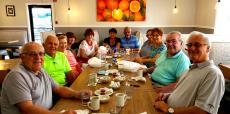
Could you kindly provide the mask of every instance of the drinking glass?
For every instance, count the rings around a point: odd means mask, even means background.
[[[97,82],[97,73],[90,73],[89,75],[88,86],[96,86]]]
[[[87,106],[87,102],[88,103],[90,99],[90,95],[86,93],[81,93],[81,96],[80,97],[82,102],[82,106]]]
[[[132,99],[133,88],[127,81],[125,84],[125,92],[127,96],[127,99]]]

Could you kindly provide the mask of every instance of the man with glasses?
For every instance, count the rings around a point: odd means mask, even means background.
[[[166,44],[167,50],[161,52],[159,58],[155,61],[156,67],[154,67],[147,69],[147,73],[148,72],[152,74],[150,75],[154,83],[157,92],[168,92],[172,90],[175,86],[181,75],[182,74],[187,70],[189,69],[190,62],[187,56],[183,53],[182,48],[181,33],[176,31],[175,31],[168,33],[166,39]]]
[[[181,114],[217,114],[220,102],[223,96],[225,90],[224,88],[225,86],[223,74],[221,72],[218,67],[215,66],[213,61],[209,60],[210,44],[209,39],[203,34],[199,32],[192,32],[189,37],[186,44],[189,58],[193,63],[190,68],[180,79],[175,89],[172,93],[167,95],[165,94],[159,94],[159,95],[154,104],[154,107],[166,113]]]
[[[44,60],[44,48],[40,44],[33,42],[29,43],[25,44],[22,48],[20,55],[21,60],[21,64],[18,64],[13,70],[9,72],[7,76],[3,82],[2,89],[2,95],[1,110],[2,114],[21,114],[19,113],[28,114],[59,114],[56,112],[47,111],[53,106],[52,93],[53,92],[65,98],[80,98],[80,94],[86,94],[91,95],[93,92],[85,90],[83,91],[76,91],[72,89],[66,87],[60,86],[46,73],[42,67]],[[75,114],[74,111],[67,111],[62,114]]]
[[[70,86],[74,80],[76,76],[74,76],[74,75],[69,64],[67,59],[64,53],[57,51],[59,44],[58,38],[56,36],[48,35],[43,45],[45,49],[44,63],[43,67],[47,72],[55,81],[61,85]]]

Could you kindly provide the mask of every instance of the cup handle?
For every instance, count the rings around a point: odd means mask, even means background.
[[[87,105],[90,109],[92,109],[91,104],[91,102],[88,102]]]

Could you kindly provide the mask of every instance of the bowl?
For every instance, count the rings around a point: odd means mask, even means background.
[[[108,103],[110,99],[110,96],[108,95],[100,95],[100,103]]]

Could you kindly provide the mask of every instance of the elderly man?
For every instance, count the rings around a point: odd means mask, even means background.
[[[168,33],[168,34],[166,38],[166,44],[167,50],[161,52],[160,56],[159,57],[155,63],[157,67],[153,68],[150,68],[150,73],[152,69],[154,70],[151,75],[151,77],[153,80],[155,85],[159,87],[159,88],[156,89],[158,93],[159,92],[168,92],[172,90],[175,86],[181,75],[182,74],[187,70],[189,69],[190,62],[188,57],[183,53],[182,48],[181,33],[176,31],[175,31]]]
[[[69,64],[67,59],[64,53],[60,52],[57,51],[59,44],[58,38],[56,36],[48,35],[43,45],[45,49],[44,63],[43,67],[54,80],[61,85],[65,85],[69,86],[74,81],[75,77],[71,69],[70,64]]]
[[[139,50],[139,42],[136,36],[132,35],[131,34],[131,28],[129,27],[125,27],[124,30],[124,37],[121,38],[121,48],[129,48],[137,50]]]
[[[192,32],[189,37],[187,41],[187,49],[190,60],[193,61],[193,65],[191,65],[189,71],[184,75],[180,79],[174,91],[170,94],[166,95],[160,94],[154,103],[154,107],[166,113],[181,114],[217,114],[218,108],[219,108],[219,104],[224,93],[224,79],[223,75],[219,69],[215,66],[212,60],[209,60],[210,44],[209,39],[203,34],[199,32]]]
[[[53,106],[52,96],[52,92],[53,92],[65,98],[79,98],[81,94],[85,93],[91,96],[92,92],[90,91],[75,91],[69,88],[60,86],[54,82],[52,78],[50,78],[48,74],[42,69],[42,65],[44,60],[44,48],[39,44],[34,42],[30,42],[23,46],[21,51],[20,56],[22,63],[16,66],[13,70],[9,72],[3,83],[2,88],[2,99],[1,108],[2,114],[21,114],[19,113],[28,114],[59,114],[55,112],[47,111]],[[65,114],[74,114],[73,110],[62,113]]]

